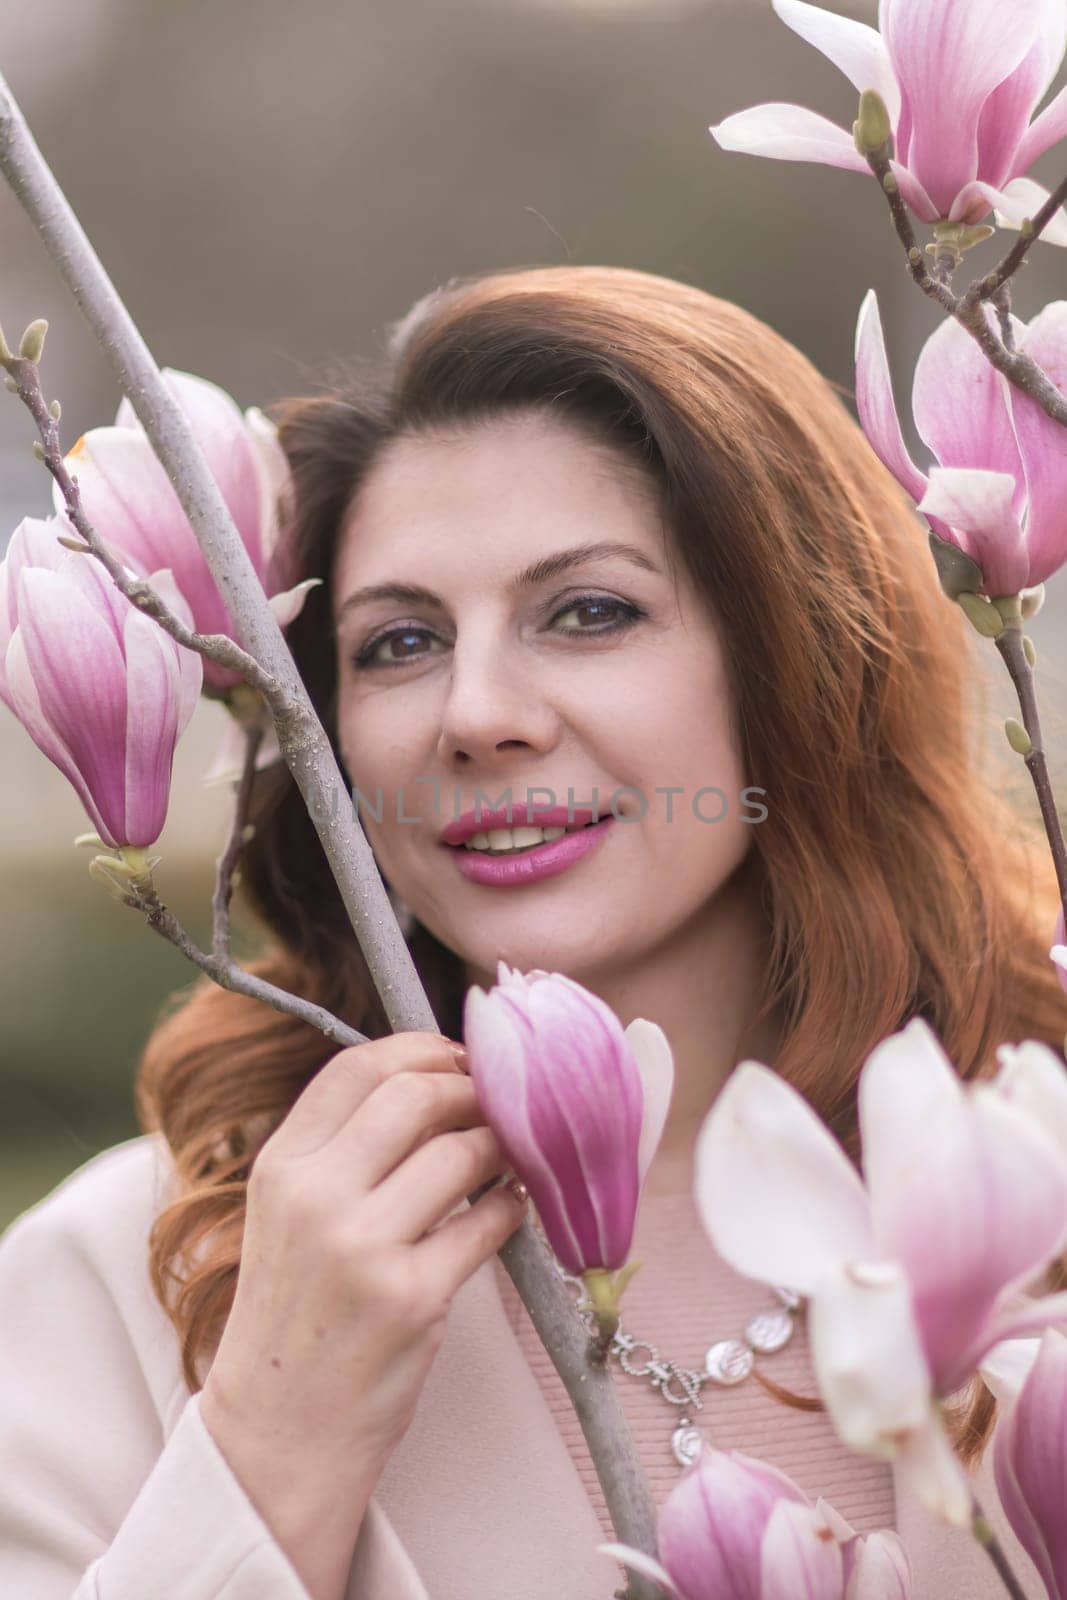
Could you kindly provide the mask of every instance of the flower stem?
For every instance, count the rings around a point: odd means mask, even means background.
[[[1031,742],[1030,751],[1023,759],[1031,776],[1055,867],[1062,905],[1067,918],[1067,853],[1059,814],[1049,775],[1043,744],[1033,671],[1025,652],[1021,620],[1009,621],[995,642],[1015,686],[1024,726]]]
[[[972,1512],[971,1529],[973,1536],[988,1556],[1012,1600],[1028,1600],[1025,1591],[1011,1568],[1006,1555],[991,1525],[986,1518],[976,1497],[972,1496]]]

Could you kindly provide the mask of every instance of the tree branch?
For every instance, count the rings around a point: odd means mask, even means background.
[[[1017,625],[1008,623],[995,641],[998,650],[1004,660],[1018,697],[1023,723],[1030,740],[1030,749],[1023,759],[1032,780],[1056,871],[1062,908],[1067,919],[1067,849],[1047,766],[1034,681],[1034,672],[1027,657],[1021,622]]]
[[[982,281],[980,287],[980,298],[993,299],[999,290],[1024,263],[1029,249],[1067,199],[1067,177],[1050,195],[1031,221],[1020,229],[1018,238],[996,267]]]
[[[241,643],[270,679],[261,690],[274,718],[281,752],[303,796],[392,1029],[438,1031],[431,1007],[398,925],[369,844],[352,807],[331,808],[331,798],[345,787],[328,741],[247,553],[182,412],[36,144],[5,81],[0,76],[0,167],[84,314],[177,492]],[[591,1372],[586,1356],[587,1339],[563,1283],[538,1251],[535,1229],[524,1219],[501,1255],[536,1326],[552,1323],[558,1334],[549,1352],[579,1416],[618,1539],[651,1555],[656,1555],[656,1510],[613,1383]],[[631,1571],[625,1592],[633,1600],[657,1600],[657,1585]]]
[[[963,295],[956,295],[946,282],[940,281],[927,270],[923,253],[917,243],[912,223],[897,180],[891,169],[891,147],[888,142],[875,149],[866,149],[865,155],[886,196],[896,232],[906,252],[908,271],[919,288],[959,322],[976,341],[993,367],[1002,373],[1013,386],[1033,399],[1054,420],[1067,428],[1067,399],[1035,361],[1000,342],[988,321],[984,302],[1005,285],[1006,277],[1000,280],[985,295],[984,288],[996,274],[971,284]]]

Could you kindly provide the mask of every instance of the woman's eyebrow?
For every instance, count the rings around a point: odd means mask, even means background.
[[[650,572],[659,573],[660,569],[648,555],[636,546],[616,541],[600,541],[573,547],[539,559],[509,581],[507,592],[513,595],[527,588],[542,584],[587,561],[621,557]],[[425,605],[444,609],[442,601],[434,592],[422,586],[396,582],[386,582],[362,587],[352,592],[339,607],[338,618],[357,606],[379,600],[391,600],[406,604]]]

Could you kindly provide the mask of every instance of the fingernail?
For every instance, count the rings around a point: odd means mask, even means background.
[[[529,1191],[524,1182],[517,1178],[511,1178],[505,1186],[515,1197],[521,1203],[525,1203],[529,1196]]]
[[[465,1070],[467,1070],[468,1060],[468,1053],[466,1047],[461,1043],[450,1040],[448,1042],[450,1050],[457,1064]]]

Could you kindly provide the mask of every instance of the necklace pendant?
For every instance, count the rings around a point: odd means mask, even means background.
[[[742,1340],[731,1339],[717,1342],[708,1349],[705,1356],[705,1372],[712,1381],[724,1386],[732,1386],[745,1380],[752,1370],[754,1359],[753,1349]]]
[[[748,1323],[745,1330],[746,1340],[757,1353],[768,1354],[778,1351],[790,1340],[794,1332],[795,1324],[793,1312],[782,1306],[756,1314]]]
[[[673,1430],[671,1437],[671,1447],[676,1460],[683,1467],[691,1465],[699,1456],[704,1445],[708,1443],[707,1436],[687,1418],[683,1418],[679,1425]]]

